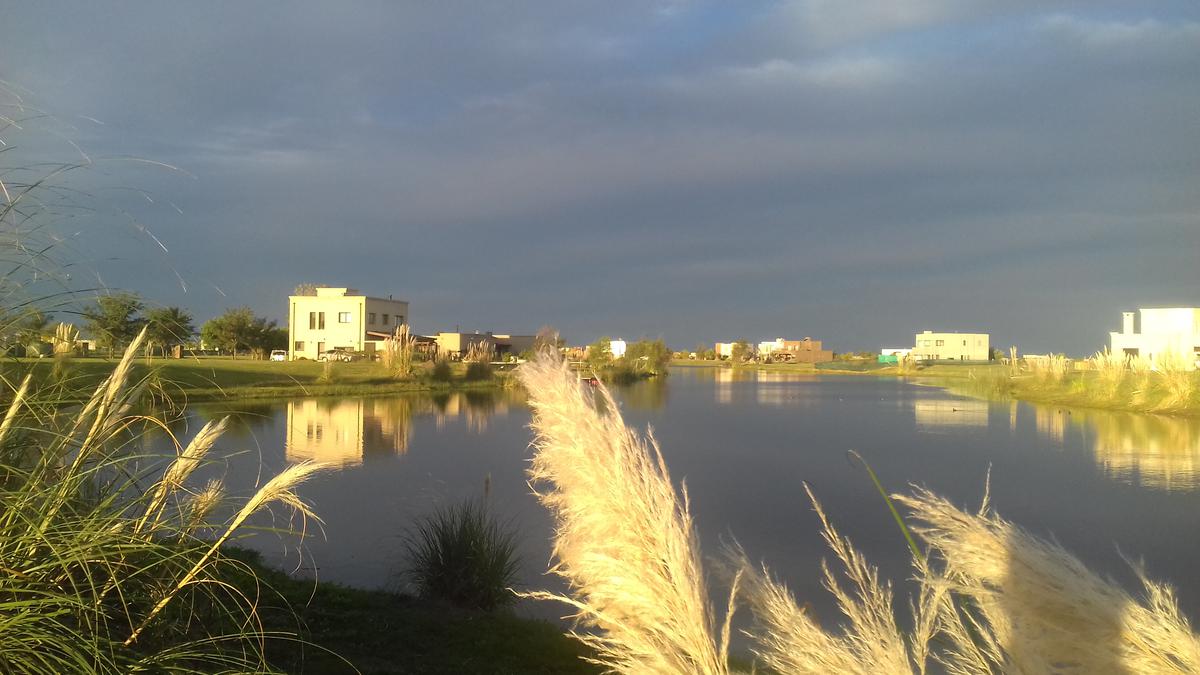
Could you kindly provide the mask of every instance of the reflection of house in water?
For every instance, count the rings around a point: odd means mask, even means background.
[[[1067,413],[1060,409],[1043,406],[1034,406],[1035,426],[1038,434],[1060,444],[1064,443]]]
[[[734,373],[733,369],[718,368],[715,372],[715,399],[718,404],[728,404],[732,403],[732,384],[734,380]]]
[[[288,402],[287,415],[286,458],[291,462],[313,460],[342,467],[361,465],[365,454],[403,454],[408,448],[412,412],[410,399],[393,399],[368,399],[328,400],[308,399]]]
[[[483,433],[487,428],[489,419],[495,415],[506,416],[509,410],[509,396],[501,397],[488,390],[479,391],[451,392],[433,397],[437,425],[440,429],[450,420],[462,418],[470,430]]]
[[[914,403],[915,421],[919,427],[941,428],[952,427],[986,427],[988,423],[989,402],[969,399],[916,399]]]
[[[756,401],[761,405],[781,406],[786,405],[803,405],[813,403],[807,392],[796,384],[798,378],[792,374],[765,372],[757,372]]]
[[[1111,413],[1081,413],[1087,425],[1095,435],[1093,448],[1096,460],[1106,473],[1118,480],[1145,487],[1166,490],[1194,490],[1200,487],[1200,421],[1192,419],[1159,417],[1150,415]]]

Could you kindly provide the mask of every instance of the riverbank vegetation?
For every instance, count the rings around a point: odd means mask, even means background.
[[[628,384],[640,379],[667,375],[667,369],[671,362],[671,351],[662,339],[652,340],[641,340],[627,345],[623,354],[616,358],[612,351],[610,338],[603,337],[586,348],[586,365],[596,376],[605,381],[620,384]]]
[[[145,337],[138,337],[81,407],[63,412],[56,401],[31,392],[29,377],[13,392],[0,431],[0,611],[0,671],[19,673],[71,673],[256,671],[268,669],[263,654],[265,641],[282,637],[263,630],[256,611],[256,597],[229,587],[224,581],[240,568],[221,548],[256,512],[280,504],[307,520],[315,516],[292,490],[323,468],[313,463],[296,463],[269,480],[245,500],[230,499],[219,479],[201,483],[191,480],[226,427],[225,419],[206,424],[187,444],[177,440],[174,456],[158,457],[142,455],[135,439],[148,426],[164,427],[161,421],[140,411],[149,382],[134,375],[132,365]]]
[[[553,571],[570,582],[570,596],[533,592],[533,597],[567,603],[577,614],[581,630],[572,634],[593,649],[600,664],[620,673],[733,673],[728,659],[732,616],[738,602],[748,607],[754,620],[748,632],[758,664],[779,673],[924,673],[930,668],[959,673],[1064,672],[1182,673],[1200,671],[1200,641],[1181,612],[1170,587],[1151,580],[1135,565],[1141,588],[1136,596],[1090,570],[1059,545],[1033,536],[990,511],[985,493],[980,510],[968,512],[925,490],[883,498],[907,511],[892,511],[909,542],[918,591],[911,603],[911,622],[896,618],[892,588],[836,528],[811,491],[809,495],[823,525],[823,535],[841,569],[823,566],[822,576],[846,618],[840,626],[822,626],[770,572],[734,545],[725,557],[728,597],[719,615],[712,605],[686,491],[676,491],[656,442],[627,428],[606,389],[584,391],[564,365],[548,355],[521,368],[534,412],[535,454],[530,474],[539,498],[556,519]]]
[[[434,364],[423,362],[411,363],[409,372],[402,376],[382,363],[363,361],[349,363],[301,361],[281,362],[213,357],[196,357],[183,359],[137,358],[130,365],[131,377],[145,379],[149,388],[177,402],[229,399],[254,399],[308,396],[372,395],[455,388],[502,387],[516,384],[510,372],[498,369],[484,377],[467,378],[468,364],[446,362],[441,377],[435,377]],[[114,371],[117,362],[99,358],[67,358],[53,359],[11,359],[0,363],[0,374],[10,381],[16,381],[29,374],[33,391],[54,391],[70,400],[76,400]]]
[[[1005,365],[974,367],[935,367],[918,370],[913,374],[960,393],[984,397],[1004,397],[1035,402],[1074,407],[1189,416],[1200,416],[1200,371],[1188,370],[1183,358],[1166,355],[1155,360],[1111,354],[1107,350],[1076,362],[1057,354],[1034,359],[1011,360]]]

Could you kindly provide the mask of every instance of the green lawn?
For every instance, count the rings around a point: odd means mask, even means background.
[[[370,395],[447,388],[508,386],[513,379],[509,372],[498,370],[492,379],[467,383],[463,378],[464,364],[454,364],[454,376],[450,382],[434,382],[423,369],[411,377],[400,379],[377,362],[323,363],[309,361],[275,362],[265,360],[201,357],[182,359],[138,359],[134,373],[135,380],[149,377],[153,386],[169,397],[193,401],[229,398],[274,398],[294,396]],[[0,375],[14,385],[28,373],[32,373],[35,388],[46,391],[56,388],[76,393],[89,392],[110,372],[118,361],[102,358],[76,358],[57,366],[52,359],[11,359],[0,363]]]
[[[288,672],[327,675],[414,673],[418,674],[595,674],[602,670],[579,658],[588,652],[582,644],[566,635],[563,627],[548,622],[518,617],[503,611],[489,613],[456,609],[389,592],[361,590],[330,583],[297,580],[258,564],[256,554],[233,549],[230,554],[251,564],[263,583],[258,609],[265,630],[298,633],[300,640],[269,640],[266,654],[273,665]],[[236,582],[249,594],[261,593],[247,576]]]

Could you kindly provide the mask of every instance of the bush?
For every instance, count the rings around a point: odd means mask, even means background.
[[[459,607],[491,610],[511,603],[516,597],[508,589],[514,582],[519,563],[516,551],[516,532],[507,524],[498,522],[489,511],[486,500],[470,499],[457,504],[441,508],[422,520],[406,535],[404,543],[408,565],[405,573],[421,597],[443,601]]]
[[[491,364],[482,362],[471,362],[466,365],[465,379],[468,381],[483,381],[491,378],[493,374],[493,369]]]
[[[430,373],[430,378],[435,381],[440,382],[449,382],[452,378],[453,374],[451,364],[445,359],[436,361]]]

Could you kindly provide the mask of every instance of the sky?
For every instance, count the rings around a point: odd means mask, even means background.
[[[1195,2],[871,0],[412,3],[410,2],[21,3],[5,10],[0,32],[0,114],[22,122],[1,131],[0,176],[11,183],[61,161],[86,165],[47,181],[76,207],[47,208],[42,233],[53,237],[75,288],[133,289],[154,305],[180,305],[202,321],[241,304],[283,323],[290,291],[299,283],[318,283],[407,299],[416,332],[460,329],[530,334],[549,324],[577,345],[600,337],[661,337],[677,349],[717,341],[812,337],[840,352],[909,345],[921,329],[991,333],[993,347],[1086,354],[1104,347],[1123,310],[1147,306],[1200,306],[1200,14]]]

